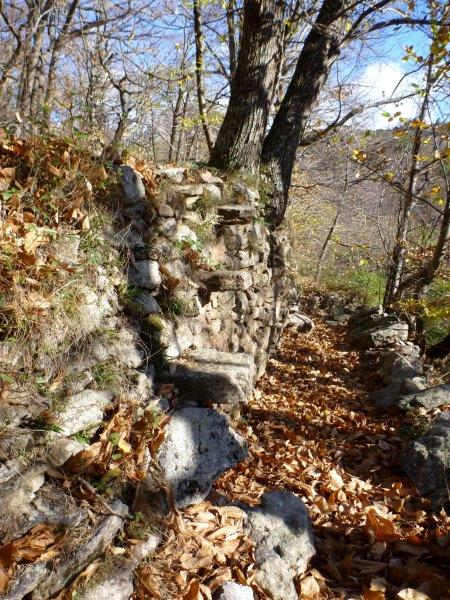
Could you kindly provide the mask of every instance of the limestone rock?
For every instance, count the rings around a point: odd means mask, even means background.
[[[368,313],[357,313],[349,320],[350,337],[351,341],[356,345],[361,348],[381,347],[396,342],[407,340],[409,331],[408,324],[400,321],[395,315],[381,314],[373,310]]]
[[[156,175],[163,178],[167,179],[173,183],[179,184],[183,181],[185,174],[186,169],[183,167],[168,167],[164,168],[156,170]]]
[[[115,330],[112,335],[101,335],[95,338],[89,347],[91,355],[95,360],[95,362],[104,362],[110,360],[120,363],[131,368],[137,368],[142,364],[143,358],[138,347],[139,343],[135,330],[125,324],[119,322],[111,321],[111,328]]]
[[[214,204],[219,204],[222,200],[222,193],[220,187],[214,184],[205,184],[203,187],[203,195],[206,199]]]
[[[158,262],[154,260],[139,260],[141,261],[136,261],[134,265],[130,267],[129,278],[136,286],[151,290],[156,290],[160,285],[162,281]]]
[[[234,582],[227,582],[219,589],[215,596],[214,595],[215,600],[254,600],[254,596],[253,591],[250,587],[238,584]]]
[[[419,439],[414,441],[406,450],[402,459],[403,468],[422,494],[430,497],[436,507],[449,503],[449,497],[448,492],[450,484],[450,411],[446,411],[437,417],[426,434]]]
[[[172,360],[177,358],[186,350],[194,344],[194,337],[190,328],[182,319],[173,321],[166,319],[161,319],[161,327],[159,331],[155,331],[155,336],[163,349],[165,357]]]
[[[128,165],[121,165],[119,168],[120,180],[127,202],[132,204],[144,199],[146,195],[145,188],[141,175],[131,167]]]
[[[49,420],[50,423],[57,426],[62,435],[69,436],[81,431],[90,429],[98,425],[102,422],[105,409],[111,403],[113,396],[112,392],[104,391],[85,390],[77,394],[69,397],[52,411]]]
[[[182,242],[184,241],[188,243],[193,243],[197,242],[197,236],[193,230],[184,224],[179,224],[176,229],[173,235],[174,241],[178,242]]]
[[[103,553],[110,544],[123,525],[123,518],[127,515],[128,511],[127,507],[117,499],[110,505],[115,514],[105,517],[90,536],[82,540],[78,539],[71,551],[66,553],[66,558],[55,564],[48,565],[48,576],[33,591],[31,600],[46,600],[54,596],[58,592],[79,573],[94,560]]]
[[[145,317],[151,314],[156,314],[161,313],[161,309],[158,303],[154,297],[149,292],[142,291],[129,301],[128,306],[132,312],[139,316]]]
[[[218,207],[217,212],[221,220],[222,225],[250,223],[256,215],[256,210],[254,206],[250,204],[228,204],[226,205],[222,205]]]
[[[405,409],[410,409],[416,407],[422,407],[429,410],[450,404],[450,383],[435,386],[410,394],[400,397],[398,401],[398,407]]]
[[[213,184],[221,186],[223,185],[223,180],[219,177],[215,175],[213,175],[210,171],[206,170],[204,171],[200,171],[199,174],[200,181],[203,183],[209,184]]]
[[[233,197],[242,203],[247,202],[251,204],[255,204],[259,199],[259,192],[256,190],[250,187],[241,181],[233,182],[232,190],[233,192]]]
[[[68,265],[74,265],[78,263],[79,259],[79,253],[80,237],[77,235],[63,235],[51,244],[49,250],[50,255],[59,262]]]
[[[184,196],[203,196],[204,186],[200,184],[186,184],[184,185],[175,185],[171,187],[171,191]]]
[[[183,398],[203,405],[220,404],[235,404],[247,402],[252,392],[255,379],[255,365],[251,355],[244,353],[238,353],[220,352],[215,349],[206,349],[192,351],[184,358],[171,364],[171,380],[177,385]]]
[[[402,352],[402,346],[395,349],[391,349],[383,354],[380,372],[384,382],[387,384],[419,376],[423,374],[423,366],[419,356],[419,350],[417,347],[417,352],[411,352],[410,347],[405,348],[406,352]]]
[[[112,560],[112,564],[103,564],[89,581],[85,589],[77,590],[76,595],[77,599],[82,600],[129,600],[134,592],[133,579],[133,572],[134,564],[130,560]]]
[[[56,467],[62,466],[67,460],[76,454],[85,449],[86,446],[76,440],[68,438],[60,438],[55,440],[49,445],[47,455],[49,462]]]
[[[414,377],[412,378],[406,378],[399,381],[394,381],[384,388],[375,392],[371,395],[371,399],[379,408],[384,410],[394,406],[407,411],[419,407],[431,410],[450,403],[450,384],[443,384],[432,387],[427,387],[426,380],[421,377]]]
[[[98,293],[86,287],[81,290],[78,306],[77,304],[77,316],[76,318],[77,328],[83,335],[87,335],[100,327],[104,318],[113,314],[117,309],[117,298],[110,289],[104,293]],[[51,338],[51,332],[49,332],[49,341]]]
[[[252,287],[253,283],[252,273],[246,270],[219,270],[211,272],[204,271],[199,273],[199,277],[209,290],[214,292],[223,291],[233,291],[237,290],[244,291]]]
[[[304,333],[312,331],[314,328],[314,322],[310,318],[305,315],[297,313],[292,313],[294,314],[290,314],[287,320],[286,326],[292,327],[298,331]]]
[[[208,494],[215,479],[222,473],[246,457],[247,449],[244,440],[230,428],[225,417],[212,409],[193,407],[186,407],[175,412],[165,430],[165,439],[158,453],[158,461],[165,479],[172,488],[176,506],[181,508],[193,504],[201,502]]]
[[[0,479],[1,483],[0,496],[2,511],[0,518],[0,539],[4,543],[22,536],[33,527],[41,523],[53,524],[63,527],[74,527],[85,517],[85,511],[77,507],[72,497],[66,493],[62,488],[50,483],[46,483],[44,474],[49,465],[44,464],[37,464],[23,471],[15,465],[11,470],[11,476],[5,481],[3,472]]]
[[[0,404],[0,425],[3,427],[9,427],[20,426],[21,422],[27,419],[32,420],[36,418],[39,414],[49,407],[49,400],[35,392],[31,392],[26,389],[17,388],[8,390]]]
[[[264,494],[261,506],[256,508],[243,507],[248,516],[248,527],[249,535],[255,543],[256,581],[264,590],[270,593],[274,600],[297,600],[297,593],[292,579],[306,571],[309,561],[315,554],[312,532],[307,510],[302,501],[291,492],[283,491],[273,491]]]
[[[12,581],[10,581],[9,586],[4,595],[1,596],[2,600],[21,600],[34,590],[48,575],[47,562],[45,561],[39,561],[32,564],[24,565],[19,566]]]

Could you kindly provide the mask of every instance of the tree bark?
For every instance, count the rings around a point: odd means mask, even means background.
[[[296,65],[296,69],[270,130],[264,142],[262,154],[262,167],[268,175],[273,185],[273,190],[270,220],[275,228],[283,219],[288,203],[288,195],[297,148],[305,130],[307,120],[329,73],[330,69],[340,50],[340,45],[343,38],[343,24],[339,18],[344,8],[344,0],[324,0],[316,20],[307,37]]]
[[[234,12],[236,9],[235,0],[228,0],[226,15],[228,36],[229,61],[230,79],[231,81],[235,74],[237,66],[236,32],[235,23]]]
[[[254,172],[259,168],[262,148],[274,92],[274,88],[280,59],[280,40],[283,30],[283,20],[286,2],[279,0],[246,0],[244,4],[244,23],[236,70],[231,85],[231,96],[224,119],[211,154],[210,164],[218,168],[233,169],[244,168]]]

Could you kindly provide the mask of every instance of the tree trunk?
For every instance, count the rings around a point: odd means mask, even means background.
[[[197,94],[199,111],[201,122],[208,148],[209,153],[211,153],[213,145],[207,119],[205,97],[203,82],[203,38],[200,7],[200,0],[193,0],[194,25],[196,54],[196,68],[195,66],[196,78]]]
[[[236,32],[235,23],[234,13],[236,9],[235,0],[229,0],[228,2],[226,14],[228,37],[229,61],[230,76],[230,80],[232,80],[235,74],[237,66]]]
[[[172,162],[175,155],[175,148],[180,117],[183,98],[183,91],[181,83],[180,83],[178,88],[177,97],[172,117],[172,122],[170,140],[169,144],[168,159],[168,163]]]
[[[27,35],[27,39],[25,51],[21,90],[18,102],[18,107],[19,111],[24,118],[32,117],[32,96],[39,76],[38,69],[38,65],[41,54],[43,36],[48,19],[55,0],[47,0],[42,8],[42,12],[36,11],[30,25],[30,29]]]
[[[407,238],[411,213],[414,206],[418,175],[418,168],[417,170],[419,152],[421,147],[423,133],[421,127],[416,127],[411,152],[411,166],[409,171],[408,186],[405,193],[397,230],[395,243],[389,268],[387,281],[383,304],[385,308],[389,307],[392,303],[400,298],[402,292],[401,285],[401,280],[403,275],[407,245]],[[426,88],[417,119],[420,123],[425,117],[431,85],[432,59],[430,56],[427,74]]]
[[[441,159],[441,166],[443,178],[446,186],[446,201],[440,225],[439,234],[437,242],[430,260],[417,272],[412,273],[402,281],[398,287],[397,296],[402,295],[409,289],[413,288],[413,293],[415,297],[419,297],[432,282],[448,249],[448,244],[450,232],[450,188],[448,174],[444,163]]]
[[[319,281],[324,259],[326,255],[329,243],[332,237],[338,222],[340,215],[341,208],[338,207],[334,218],[324,242],[321,248],[317,262],[316,270],[314,280],[316,283]]]
[[[48,70],[47,80],[44,103],[45,115],[45,125],[49,127],[51,119],[51,112],[53,107],[55,92],[56,70],[59,57],[69,28],[80,0],[72,0],[69,6],[63,26],[60,33],[54,43],[51,54]]]
[[[305,130],[307,120],[329,73],[330,69],[340,50],[340,44],[343,37],[343,24],[339,16],[344,7],[344,0],[324,0],[314,25],[307,36],[296,66],[295,72],[265,141],[262,154],[262,167],[267,173],[274,187],[273,193],[270,219],[273,226],[279,225],[284,217],[288,202],[288,195],[297,148]]]
[[[181,126],[179,123],[178,132],[178,137],[176,145],[176,151],[175,162],[178,163],[180,159],[183,142],[183,138],[185,138],[185,130],[184,126],[189,100],[190,93],[188,89],[184,97],[183,107],[181,117]]]
[[[279,0],[246,0],[244,4],[244,23],[236,71],[231,84],[231,95],[226,114],[216,140],[211,156],[210,164],[218,168],[233,169],[245,168],[255,172],[259,167],[263,142],[273,98],[274,88],[280,57],[280,40],[283,30],[283,20],[286,2]]]

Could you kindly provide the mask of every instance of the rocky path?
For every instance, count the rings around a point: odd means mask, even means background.
[[[370,600],[399,597],[417,599],[450,597],[450,553],[449,522],[444,513],[433,515],[429,502],[420,497],[400,471],[398,463],[400,450],[407,436],[414,434],[414,426],[401,415],[378,415],[367,399],[368,393],[380,383],[361,361],[359,354],[346,344],[344,328],[330,328],[320,322],[310,336],[288,332],[278,353],[273,356],[266,375],[260,384],[256,399],[244,410],[238,430],[248,439],[251,457],[223,477],[215,487],[227,496],[248,503],[255,503],[266,489],[281,488],[297,493],[307,505],[313,522],[317,554],[309,570],[298,584],[299,598],[362,598]]]
[[[445,513],[432,512],[430,502],[420,496],[399,468],[399,455],[407,437],[415,434],[415,423],[401,414],[379,414],[368,400],[368,393],[380,385],[375,372],[362,362],[360,355],[347,343],[344,327],[331,327],[319,322],[310,336],[288,331],[278,352],[272,357],[266,375],[259,384],[255,399],[244,409],[233,426],[247,439],[250,457],[216,481],[215,490],[206,501],[172,514],[166,541],[149,564],[140,570],[138,598],[179,598],[185,600],[201,600],[213,597],[220,584],[230,579],[252,588],[255,599],[268,600],[269,596],[258,586],[255,576],[255,548],[246,536],[241,512],[235,505],[259,505],[265,491],[280,489],[295,493],[307,506],[313,525],[316,553],[306,572],[295,581],[298,597],[303,600],[342,599],[382,600],[386,599],[439,600],[450,597],[449,520]],[[272,576],[277,577],[277,568],[274,564]]]

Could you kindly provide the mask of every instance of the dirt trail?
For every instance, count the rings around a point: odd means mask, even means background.
[[[377,414],[368,400],[368,393],[377,385],[376,376],[361,360],[359,354],[346,343],[344,328],[331,328],[319,322],[310,336],[287,331],[279,351],[273,356],[253,402],[244,411],[237,429],[249,440],[250,458],[217,481],[216,490],[235,500],[256,504],[265,489],[282,488],[297,493],[307,505],[314,525],[317,553],[310,570],[298,583],[299,598],[362,598],[372,600],[397,597],[397,593],[406,588],[420,589],[425,594],[405,597],[439,600],[450,597],[450,550],[449,521],[445,514],[433,514],[429,502],[420,497],[409,481],[401,473],[398,463],[400,450],[412,428],[402,415]]]

